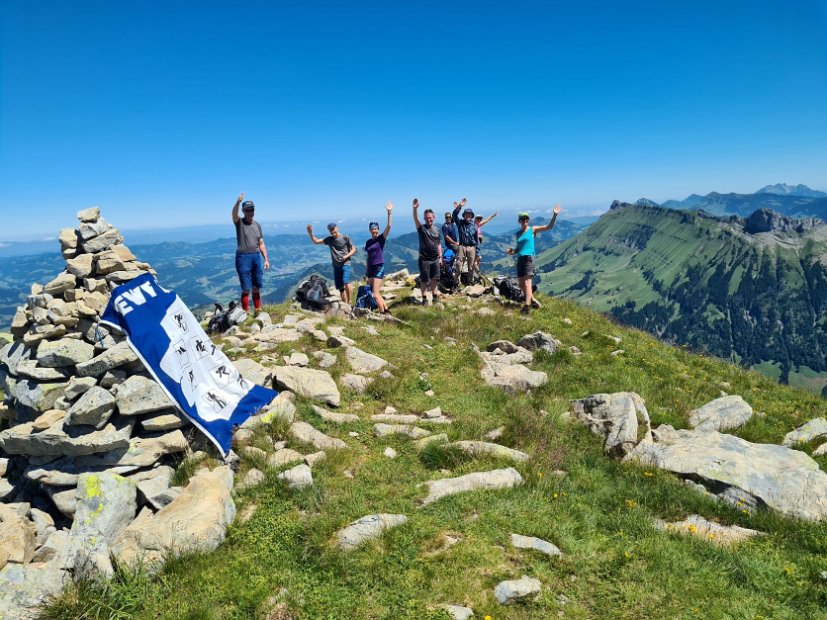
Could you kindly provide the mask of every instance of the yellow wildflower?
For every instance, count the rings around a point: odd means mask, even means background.
[[[626,506],[631,509],[637,506],[637,502],[634,500],[630,499],[626,499],[625,502]]]
[[[654,473],[650,471],[645,471],[643,476],[650,477],[654,476]]]
[[[712,540],[714,540],[716,536],[715,533],[711,532],[709,534],[709,538]]]

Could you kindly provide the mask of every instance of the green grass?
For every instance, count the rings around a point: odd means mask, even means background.
[[[233,523],[224,546],[212,553],[171,560],[157,577],[121,573],[109,585],[76,584],[46,610],[45,618],[299,619],[448,618],[433,606],[453,602],[473,607],[476,618],[513,619],[794,619],[827,617],[827,582],[819,576],[827,567],[827,526],[784,519],[773,513],[746,514],[703,497],[667,473],[619,463],[603,455],[600,439],[567,416],[570,400],[598,392],[635,391],[644,397],[653,422],[685,427],[689,411],[719,396],[721,390],[741,395],[766,417],[754,417],[738,434],[751,441],[779,443],[784,434],[809,418],[827,415],[827,403],[802,390],[780,386],[759,374],[662,344],[643,332],[626,329],[569,301],[543,297],[544,308],[529,318],[492,304],[497,315],[484,317],[473,312],[480,305],[452,300],[445,309],[398,306],[395,313],[406,325],[376,324],[380,337],[367,336],[362,321],[341,324],[360,347],[394,363],[394,379],[376,381],[364,397],[344,390],[340,411],[359,413],[360,422],[337,427],[311,415],[308,401],[297,399],[298,416],[351,444],[348,451],[332,452],[314,468],[315,487],[299,492],[287,490],[270,470],[265,483],[238,495],[239,514],[255,504],[253,517]],[[517,466],[526,483],[509,491],[465,493],[419,508],[424,480],[513,465],[505,461],[468,457],[436,445],[418,453],[410,440],[374,438],[369,416],[392,404],[402,413],[419,413],[438,405],[455,423],[433,428],[453,439],[479,439],[495,427],[506,426],[500,443],[528,452],[533,459]],[[549,373],[549,384],[529,394],[510,395],[484,385],[475,348],[500,338],[514,340],[539,328],[562,340],[565,350],[552,355],[537,353],[533,367]],[[764,531],[767,535],[730,548],[653,529],[652,518],[677,520],[692,513]],[[351,521],[374,512],[405,513],[410,521],[351,553],[342,553],[331,546],[333,533]],[[526,575],[537,577],[545,587],[534,602],[507,607],[498,606],[492,591],[497,582]],[[554,559],[510,547],[511,532],[545,538],[558,546],[566,556]],[[324,345],[308,337],[279,347],[279,354],[301,349],[309,354]],[[381,455],[389,445],[400,453],[393,461]],[[282,426],[265,431],[282,440],[287,429]],[[453,546],[444,545],[447,534],[460,540]],[[346,372],[342,358],[331,374]],[[577,345],[583,355],[572,355],[566,348]],[[605,335],[621,336],[619,346]],[[243,462],[242,475],[253,463]],[[284,306],[272,311],[283,317]]]

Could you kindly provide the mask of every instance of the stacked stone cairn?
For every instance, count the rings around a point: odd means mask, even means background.
[[[0,348],[0,386],[5,396],[0,409],[0,617],[25,617],[44,597],[56,594],[73,574],[113,574],[111,556],[138,559],[144,549],[166,552],[175,541],[152,541],[140,536],[176,525],[177,504],[187,503],[191,511],[198,498],[209,496],[218,512],[210,517],[221,530],[213,535],[215,547],[223,539],[224,529],[236,512],[231,498],[232,474],[226,466],[197,474],[186,489],[170,486],[175,460],[191,448],[186,433],[199,441],[160,386],[151,377],[123,337],[98,323],[115,287],[147,272],[154,273],[148,264],[137,261],[117,228],[101,217],[98,207],[78,212],[79,227],[61,230],[59,241],[66,268],[46,285],[33,284],[25,306],[19,306],[11,326],[13,341]],[[195,534],[192,539],[203,546],[203,537]],[[181,534],[191,533],[192,523]]]

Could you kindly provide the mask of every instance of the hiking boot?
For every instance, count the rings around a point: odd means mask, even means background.
[[[535,309],[540,309],[542,306],[539,301],[535,298],[533,296],[531,303],[532,307],[537,308]]]
[[[530,306],[527,305],[523,305],[520,311],[520,313],[526,315],[530,314]]]

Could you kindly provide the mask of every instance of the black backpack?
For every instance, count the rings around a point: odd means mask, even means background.
[[[316,308],[322,308],[328,305],[327,297],[330,295],[326,280],[318,275],[314,274],[309,279],[302,282],[299,286],[295,295],[295,299],[303,304],[306,304]]]
[[[208,323],[207,330],[207,334],[219,333],[223,333],[233,326],[246,320],[248,314],[238,307],[235,301],[231,301],[226,311],[223,308],[221,304],[215,302],[215,313]]]
[[[525,296],[519,285],[518,279],[513,277],[498,276],[494,278],[493,282],[501,295],[507,299],[518,302],[522,302],[525,301]],[[532,290],[536,291],[537,287],[535,283],[532,280]]]

